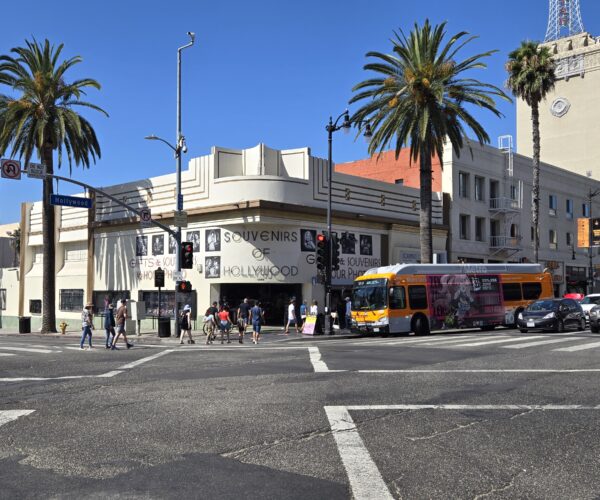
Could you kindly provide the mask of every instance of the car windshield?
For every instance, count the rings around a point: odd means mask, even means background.
[[[387,308],[387,280],[371,280],[369,281],[356,283],[353,290],[352,307],[353,310],[381,310]]]
[[[546,300],[541,300],[533,303],[526,309],[531,312],[548,311],[554,311],[558,309],[559,303],[558,301]]]
[[[581,304],[585,305],[586,304],[600,304],[600,296],[593,296],[595,297],[586,296],[581,302]]]

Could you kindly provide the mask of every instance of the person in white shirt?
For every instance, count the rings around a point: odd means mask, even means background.
[[[296,318],[295,305],[295,301],[296,300],[292,299],[288,307],[288,318],[287,323],[285,329],[285,335],[289,334],[289,327],[292,322],[293,322],[297,333],[299,333],[299,329],[298,322]]]
[[[315,300],[313,300],[312,304],[310,307],[310,315],[313,316],[317,316],[318,314],[318,302]]]

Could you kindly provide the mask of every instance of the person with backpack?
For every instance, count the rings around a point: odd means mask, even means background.
[[[116,346],[120,336],[122,335],[128,349],[132,348],[134,344],[129,343],[127,339],[126,332],[126,321],[128,317],[127,299],[123,298],[121,301],[121,306],[118,308],[116,317],[117,329],[117,334],[114,339],[111,348],[112,350],[116,350],[118,348]]]
[[[181,313],[180,318],[180,324],[179,324],[181,331],[180,341],[180,345],[184,344],[184,337],[187,332],[188,338],[188,344],[196,344],[192,337],[191,330],[191,305],[185,305]]]
[[[301,323],[300,325],[300,329],[301,331],[306,321],[308,310],[307,301],[303,301],[301,305],[300,306],[300,319]]]
[[[261,331],[261,327],[264,321],[264,312],[261,306],[261,302],[256,301],[250,311],[250,319],[252,324],[253,332],[253,343],[258,345]]]
[[[115,329],[116,324],[114,314],[114,308],[113,304],[107,304],[104,311],[104,317],[105,339],[105,348],[110,349],[113,343],[116,334]]]
[[[206,311],[205,316],[205,320],[208,324],[206,345],[211,344],[216,336],[217,320],[217,316],[219,311],[217,307],[217,303],[215,300],[210,307]]]

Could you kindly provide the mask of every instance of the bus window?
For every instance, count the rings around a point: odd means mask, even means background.
[[[503,283],[502,285],[504,301],[518,301],[522,300],[521,287],[520,283]]]
[[[406,309],[406,305],[405,288],[400,286],[390,288],[389,293],[389,305],[391,310]]]
[[[523,298],[526,300],[537,300],[541,296],[542,288],[541,283],[522,283],[523,291]]]
[[[411,309],[427,309],[428,307],[427,303],[426,286],[413,285],[408,287],[409,300]]]

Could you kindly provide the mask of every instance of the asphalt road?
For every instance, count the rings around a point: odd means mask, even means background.
[[[502,330],[416,337],[360,338],[340,340],[301,340],[270,334],[261,345],[215,345],[138,344],[131,350],[108,351],[103,348],[81,351],[72,339],[0,335],[0,498],[178,498],[321,499],[438,498],[497,499],[501,498],[600,499],[600,336],[587,331],[557,335]]]

